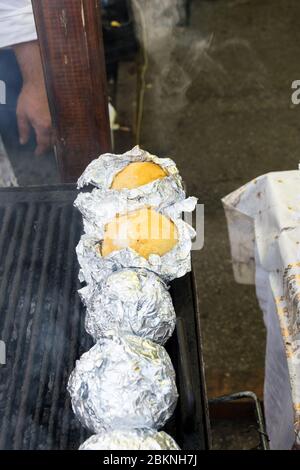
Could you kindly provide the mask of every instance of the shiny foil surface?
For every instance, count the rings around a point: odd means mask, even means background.
[[[100,284],[93,284],[81,289],[79,293],[87,309],[85,322],[86,330],[96,341],[113,329],[116,334],[132,334],[146,338],[158,343],[163,344],[170,338],[175,328],[176,316],[170,295],[166,286],[159,277],[149,271],[141,270],[126,269],[112,274]]]
[[[176,185],[174,179],[170,178],[165,178],[161,180],[157,180],[150,184],[144,186],[140,189],[131,191],[131,196],[124,191],[107,190],[103,191],[94,188],[91,192],[84,192],[79,194],[74,203],[74,205],[82,214],[85,222],[89,224],[90,228],[87,233],[98,235],[104,225],[118,214],[123,214],[140,209],[144,207],[152,207],[163,214],[168,207],[173,205],[177,202],[185,200],[185,192]],[[137,194],[133,194],[136,190]]]
[[[181,450],[173,438],[166,433],[148,429],[133,429],[131,430],[115,430],[108,432],[104,431],[91,437],[80,446],[79,450]]]
[[[127,336],[113,336],[100,339],[92,349],[86,353],[76,362],[76,366],[69,379],[68,388],[72,402],[73,411],[83,425],[95,433],[115,429],[142,428],[161,429],[174,412],[178,396],[175,380],[175,372],[169,356],[163,347],[151,341],[135,336]]]
[[[79,189],[87,185],[93,185],[102,190],[106,190],[110,188],[116,175],[127,166],[131,163],[136,162],[152,162],[161,166],[168,176],[164,179],[172,179],[178,188],[182,190],[182,181],[177,168],[175,162],[169,158],[159,158],[143,150],[136,146],[131,150],[123,154],[118,155],[109,153],[101,155],[98,159],[93,160],[88,166],[78,181],[78,187]],[[149,192],[153,191],[152,187],[154,183],[150,183],[142,187],[130,190],[127,189],[119,191],[125,194],[130,199],[144,196],[144,191]],[[149,188],[145,189],[147,185]]]
[[[80,280],[88,283],[93,282],[99,283],[111,273],[126,268],[141,268],[146,269],[158,275],[166,282],[183,276],[191,270],[191,255],[192,241],[195,236],[195,230],[180,218],[181,210],[193,210],[197,202],[196,198],[190,198],[186,200],[169,207],[164,213],[173,221],[176,226],[178,234],[178,242],[172,250],[162,256],[154,254],[147,259],[141,256],[129,247],[112,253],[106,257],[102,257],[101,252],[101,241],[104,235],[104,225],[99,225],[97,229],[86,222],[84,226],[86,234],[82,236],[76,250],[81,270],[79,276]]]

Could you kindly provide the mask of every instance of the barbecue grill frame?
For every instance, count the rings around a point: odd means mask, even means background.
[[[207,398],[204,377],[204,367],[202,357],[198,302],[195,280],[192,273],[172,283],[171,290],[178,319],[177,332],[168,345],[168,349],[174,352],[172,359],[176,368],[180,397],[179,404],[173,418],[165,429],[172,433],[172,425],[176,427],[178,435],[174,436],[185,449],[191,450],[210,449],[210,433]],[[53,207],[62,209],[68,207],[78,226],[81,216],[73,206],[73,202],[78,193],[74,184],[46,187],[14,188],[0,189],[0,213],[9,211],[16,216],[20,207],[30,209],[32,204],[39,205],[46,204],[49,210]],[[6,419],[4,428],[0,434],[0,449],[27,449],[29,445],[25,437],[30,431],[30,418],[28,430],[22,418],[29,420],[24,410],[15,409],[18,416],[16,422],[22,424],[23,434],[14,428],[15,424],[14,419]],[[38,442],[34,448],[71,448],[65,435],[54,438],[47,436],[46,442]],[[2,283],[5,279],[5,256],[0,262],[0,308],[3,307],[3,296],[9,296],[12,291],[16,295],[17,285],[13,282],[6,286],[7,291],[3,292],[3,287]],[[80,443],[89,435],[79,425],[75,417],[68,423],[64,422],[64,427],[69,426],[69,432],[80,436]],[[0,417],[5,411],[7,402],[11,398],[3,390],[7,391],[9,385],[2,380],[2,396],[0,393]],[[43,223],[43,230],[52,229],[44,225],[48,221],[46,215],[44,221],[37,222],[33,219],[32,227],[28,227],[28,221],[23,221],[24,231],[30,229],[39,232],[39,223]],[[87,335],[82,344],[76,347],[77,355],[72,358],[73,362],[92,344]],[[0,245],[4,240],[8,247],[10,233],[3,233],[3,226],[0,231]],[[21,247],[23,234],[19,233],[18,239],[14,233],[11,242]],[[16,256],[15,263],[20,264],[26,254],[21,252]],[[17,310],[18,298],[15,312],[6,311],[6,315],[21,315]],[[45,251],[41,256],[56,256],[55,247],[53,247],[54,252],[49,254]],[[68,246],[68,253],[76,257],[74,248]],[[32,378],[29,371],[26,385],[30,386]],[[57,423],[60,418],[52,415],[52,422]],[[38,370],[37,377],[44,374],[44,370]],[[18,337],[18,331],[15,331],[17,340],[23,340]],[[71,231],[73,226],[64,226]],[[79,321],[83,328],[82,315]],[[42,401],[39,405],[43,414]],[[0,376],[5,369],[0,368]],[[7,350],[12,346],[8,342]],[[18,272],[19,279],[23,272]],[[84,309],[79,302],[79,309]],[[32,232],[33,239],[37,233]],[[74,441],[75,448],[79,443]],[[22,382],[20,390],[25,386]],[[60,395],[54,399],[60,400]],[[71,293],[71,279],[69,288]],[[63,404],[65,408],[67,398]],[[38,418],[35,424],[39,425]],[[28,331],[29,326],[23,331]],[[58,407],[57,412],[62,412]],[[40,253],[34,253],[38,257]],[[179,345],[176,341],[179,337]],[[39,334],[38,329],[35,334]]]

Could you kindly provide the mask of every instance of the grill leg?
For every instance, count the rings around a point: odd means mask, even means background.
[[[269,441],[265,426],[263,414],[262,410],[261,405],[257,397],[253,392],[249,391],[245,391],[243,392],[235,393],[230,395],[226,395],[209,400],[209,404],[223,403],[237,401],[243,399],[249,399],[253,400],[255,408],[257,423],[258,428],[257,429],[260,437],[261,447],[264,450],[269,450]]]

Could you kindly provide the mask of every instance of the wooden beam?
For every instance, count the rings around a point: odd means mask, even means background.
[[[111,150],[111,146],[106,79],[101,21],[100,1],[96,0],[32,0],[46,82],[49,101],[56,138],[56,155],[63,182],[75,182],[89,162],[103,153]]]

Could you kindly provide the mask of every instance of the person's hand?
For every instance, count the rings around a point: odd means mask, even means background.
[[[37,146],[35,152],[38,157],[51,148],[52,144],[52,132],[51,119],[48,102],[44,78],[39,48],[37,41],[19,44],[13,47],[20,67],[23,79],[23,86],[17,104],[17,118],[20,142],[23,145],[27,143],[29,139],[32,127],[36,136]]]
[[[51,119],[47,96],[44,83],[28,83],[24,84],[19,97],[17,105],[17,119],[21,146],[27,143],[30,137],[31,127],[35,131],[37,146],[35,151],[35,155],[40,156],[52,147],[52,130]]]

